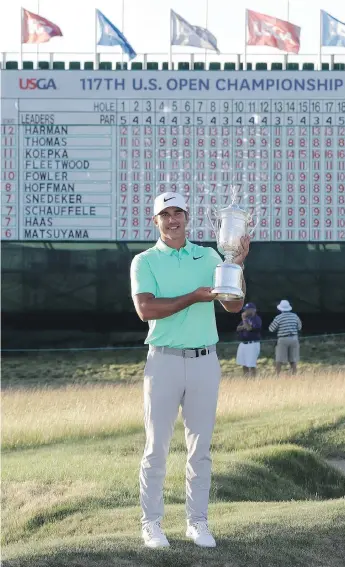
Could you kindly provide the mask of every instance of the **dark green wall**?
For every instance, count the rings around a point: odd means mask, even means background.
[[[10,315],[30,313],[44,314],[63,313],[68,317],[74,313],[88,313],[92,316],[121,314],[125,317],[134,311],[130,296],[129,269],[132,256],[149,246],[138,243],[34,243],[2,242],[2,312]],[[245,270],[248,299],[255,301],[263,312],[274,312],[277,302],[284,297],[292,301],[295,311],[307,314],[343,313],[345,319],[345,244],[297,243],[252,243]]]

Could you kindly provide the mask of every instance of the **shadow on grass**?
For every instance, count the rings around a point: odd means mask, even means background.
[[[292,445],[276,445],[255,450],[242,452],[234,456],[234,460],[229,462],[229,474],[215,474],[212,478],[211,499],[227,501],[279,501],[339,498],[345,496],[345,475],[329,466],[312,452]]]
[[[234,418],[218,418],[212,442],[212,450],[231,452],[248,448],[254,448],[263,447],[277,443],[289,443],[297,445],[303,448],[310,448],[327,457],[345,457],[345,413],[342,407],[338,412],[338,417],[326,414],[326,408],[316,409],[312,418],[298,410],[287,409],[283,413],[279,410],[259,413],[248,416],[238,416]],[[319,421],[319,425],[314,423]]]
[[[305,447],[312,447],[314,450],[319,451],[323,454],[329,457],[345,457],[345,418],[341,417],[330,424],[326,424],[319,426],[314,426],[307,429],[296,436],[292,436],[289,440],[291,443]],[[338,441],[330,438],[338,432]],[[343,435],[339,435],[339,431],[343,431]]]

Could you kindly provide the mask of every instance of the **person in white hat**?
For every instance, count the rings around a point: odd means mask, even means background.
[[[299,341],[298,334],[302,327],[301,321],[297,314],[292,312],[292,307],[288,300],[281,300],[277,308],[281,312],[280,315],[276,316],[269,326],[269,332],[277,332],[278,339],[275,351],[275,362],[277,375],[279,375],[283,364],[286,363],[290,363],[291,370],[292,374],[296,374],[297,370],[297,364],[299,360]]]
[[[210,446],[214,425],[221,372],[216,350],[218,339],[214,306],[215,295],[212,291],[213,277],[216,266],[223,261],[214,249],[191,243],[186,237],[186,227],[188,220],[188,208],[181,194],[170,192],[159,195],[155,200],[153,221],[160,233],[160,237],[155,245],[134,257],[131,266],[131,291],[136,310],[141,320],[149,322],[149,332],[145,342],[150,345],[144,373],[144,407],[146,443],[140,469],[140,500],[142,511],[142,537],[146,546],[150,548],[168,547],[169,542],[161,527],[164,512],[163,497],[163,487],[166,469],[166,461],[175,421],[181,405],[187,449],[186,480],[186,505],[187,527],[186,536],[202,547],[215,547],[216,543],[207,523],[209,493],[211,480],[211,465]],[[249,237],[243,237],[234,263],[242,265],[249,251]],[[242,309],[243,299],[221,303],[227,311],[236,314]],[[245,284],[243,279],[242,288],[245,293]]]

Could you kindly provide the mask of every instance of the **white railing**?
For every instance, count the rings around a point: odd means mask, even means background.
[[[118,64],[127,64],[129,69],[133,63],[141,63],[143,69],[147,69],[147,63],[156,62],[161,70],[164,62],[171,70],[170,53],[139,53],[133,62],[128,62],[128,58],[120,52],[109,51],[93,52],[49,52],[37,49],[35,51],[15,52],[0,52],[1,69],[6,69],[6,63],[13,61],[18,62],[18,68],[22,70],[24,61],[33,61],[33,69],[37,69],[39,61],[45,61],[49,63],[49,68],[53,68],[54,62],[64,62],[67,69],[71,62],[80,62],[83,69],[85,62],[91,61],[97,70],[101,62],[110,62],[113,69]],[[247,53],[247,62],[252,64],[254,70],[257,62],[267,63],[267,69],[271,68],[272,63],[281,63],[284,70],[288,63],[297,63],[301,70],[304,63],[313,63],[315,69],[321,69],[321,62],[329,65],[329,69],[333,69],[335,63],[345,63],[345,54],[335,53],[323,53],[320,61],[320,54],[297,54],[299,55],[281,53],[275,54],[269,53]],[[172,58],[173,68],[177,69],[179,63],[188,63],[190,69],[194,69],[195,63],[203,63],[205,69],[209,68],[210,63],[218,63],[223,70],[224,64],[229,62],[234,64],[237,70],[243,68],[244,62],[244,53],[224,53],[200,52],[173,52]]]

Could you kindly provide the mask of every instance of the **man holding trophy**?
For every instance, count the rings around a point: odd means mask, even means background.
[[[226,254],[226,262],[222,263],[220,256],[212,248],[193,244],[185,237],[188,218],[187,206],[180,193],[163,193],[155,199],[153,221],[161,236],[155,245],[134,258],[131,267],[131,289],[135,308],[141,320],[148,321],[149,330],[146,342],[149,349],[144,375],[144,414],[146,442],[140,470],[140,501],[142,509],[142,537],[146,546],[153,548],[170,546],[160,524],[164,514],[163,491],[167,456],[175,422],[181,404],[187,449],[186,480],[186,493],[187,537],[202,547],[215,547],[216,543],[208,527],[207,518],[211,471],[210,445],[213,432],[221,373],[216,351],[218,337],[213,300],[218,299],[228,313],[238,313],[242,309],[245,292],[245,284],[241,267],[249,251],[249,238],[241,209],[231,206],[221,211],[216,230],[219,248]]]

